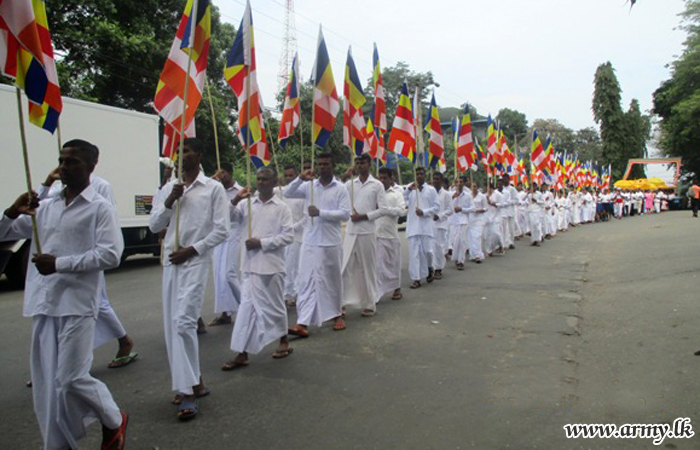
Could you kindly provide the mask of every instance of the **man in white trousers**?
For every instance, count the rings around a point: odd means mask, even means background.
[[[452,240],[452,247],[453,251],[452,256],[458,270],[464,270],[464,263],[466,259],[466,252],[469,247],[468,242],[468,237],[469,215],[474,212],[474,205],[471,193],[465,189],[466,176],[462,176],[458,181],[453,197],[452,201],[454,213]]]
[[[308,326],[321,326],[325,321],[334,320],[333,330],[342,332],[346,327],[341,308],[343,288],[342,277],[342,262],[343,252],[341,236],[341,223],[350,219],[350,202],[347,190],[335,176],[333,158],[330,153],[321,153],[317,158],[318,180],[314,179],[314,173],[311,169],[303,172],[284,189],[284,197],[304,199],[308,216],[303,241],[299,265],[297,306],[297,323],[288,330],[289,334],[304,337],[309,337]]]
[[[505,174],[502,178],[502,184],[503,188],[502,192],[508,192],[507,204],[503,211],[503,224],[505,245],[510,249],[515,249],[514,242],[518,232],[518,229],[516,221],[516,206],[519,202],[518,193],[514,186],[511,185],[509,175]]]
[[[345,184],[351,201],[352,212],[350,220],[347,224],[343,247],[343,262],[342,266],[343,286],[343,308],[360,308],[362,317],[372,317],[376,311],[376,305],[382,295],[377,290],[376,231],[375,220],[386,213],[386,202],[384,186],[370,174],[372,160],[368,152],[355,158],[355,165],[346,171],[346,176],[351,176],[353,171],[357,172],[357,178],[353,177]]]
[[[433,188],[436,190],[438,202],[438,210],[433,216],[435,228],[434,249],[434,278],[439,281],[443,276],[442,272],[446,264],[446,257],[449,245],[449,219],[454,213],[452,202],[452,194],[445,188],[444,183],[445,180],[443,174],[439,172],[433,172]]]
[[[32,223],[29,215],[35,214],[41,249],[39,254],[37,242],[33,239],[31,244],[32,262],[28,267],[24,301],[23,316],[32,318],[32,335],[30,360],[34,407],[46,450],[77,449],[79,440],[86,435],[85,427],[96,420],[101,421],[103,434],[102,449],[121,450],[125,446],[128,415],[119,409],[106,385],[90,375],[96,319],[98,315],[103,271],[118,266],[123,248],[123,240],[114,207],[94,190],[90,178],[98,159],[97,147],[83,140],[71,140],[63,145],[59,159],[58,174],[64,186],[58,195],[45,199],[39,206],[37,194],[23,194],[5,211],[0,221],[0,240],[17,239],[32,239]]]
[[[199,358],[199,346],[197,332],[213,249],[227,238],[230,233],[230,203],[221,183],[205,176],[199,169],[204,151],[204,143],[196,138],[186,138],[184,142],[182,162],[182,183],[171,181],[162,190],[161,202],[154,205],[150,217],[150,229],[155,233],[167,228],[164,240],[163,293],[163,313],[165,338],[172,380],[172,389],[175,393],[174,404],[178,405],[177,417],[181,420],[193,419],[199,413],[196,398],[208,395],[209,391],[202,379]]]
[[[273,170],[265,166],[256,172],[258,194],[251,199],[248,190],[242,190],[232,202],[235,207],[232,220],[246,227],[251,217],[250,236],[244,241],[245,249],[242,260],[242,302],[235,322],[231,340],[231,350],[238,353],[234,359],[225,363],[221,369],[226,371],[249,366],[249,353],[256,354],[273,341],[279,341],[277,349],[271,356],[277,359],[287,357],[292,353],[287,336],[287,311],[284,299],[285,257],[285,247],[292,243],[294,239],[293,223],[290,209],[281,198],[274,193],[277,177]],[[251,215],[248,215],[248,201],[250,201]]]
[[[402,188],[393,189],[394,184],[393,171],[385,166],[379,170],[379,179],[385,190],[386,205],[385,214],[376,220],[377,233],[377,278],[378,292],[380,296],[392,291],[392,300],[398,300],[402,299],[401,284],[402,247],[398,231],[398,218],[407,212]]]
[[[404,198],[408,205],[406,233],[409,249],[409,275],[412,281],[410,289],[421,288],[421,279],[425,277],[428,283],[433,281],[434,271],[433,267],[434,261],[434,238],[435,228],[433,222],[433,217],[439,210],[437,193],[433,187],[425,183],[425,170],[422,166],[415,169],[416,179],[404,192]]]
[[[480,265],[485,257],[483,250],[484,230],[487,221],[486,212],[488,205],[485,194],[480,192],[476,183],[471,183],[471,195],[474,209],[469,216],[468,236],[470,260]]]

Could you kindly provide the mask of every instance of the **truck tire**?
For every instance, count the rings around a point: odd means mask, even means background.
[[[8,280],[13,287],[20,289],[24,288],[26,278],[27,268],[29,261],[29,257],[31,241],[27,240],[22,246],[19,251],[18,251],[12,256],[5,269],[5,275],[7,276]]]

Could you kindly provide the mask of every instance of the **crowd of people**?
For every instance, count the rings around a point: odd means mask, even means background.
[[[195,137],[184,141],[181,180],[165,180],[155,194],[149,223],[153,233],[163,233],[162,282],[164,333],[178,420],[190,420],[198,414],[198,399],[210,393],[200,369],[198,333],[207,332],[201,314],[210,269],[213,265],[215,316],[208,326],[233,324],[230,350],[234,353],[220,368],[227,371],[249,367],[250,357],[276,342],[272,358],[283,359],[294,353],[289,336],[306,339],[327,322],[337,332],[344,330],[353,316],[373,317],[381,299],[402,300],[402,242],[399,232],[399,218],[406,216],[405,235],[408,242],[408,270],[411,290],[440,279],[449,260],[461,271],[469,261],[480,265],[488,256],[503,255],[521,239],[536,247],[574,226],[663,210],[666,199],[662,194],[566,189],[555,191],[547,185],[515,186],[507,175],[482,188],[463,175],[450,182],[437,171],[428,184],[425,168],[415,169],[415,181],[404,187],[397,184],[392,169],[380,168],[376,179],[371,173],[372,159],[361,154],[339,180],[336,176],[332,154],[318,154],[315,169],[284,168],[283,180],[268,166],[256,171],[256,192],[251,192],[234,181],[230,164],[225,164],[209,179],[200,168],[205,145]],[[99,420],[103,426],[103,450],[124,449],[128,415],[118,408],[106,386],[89,374],[94,348],[115,339],[120,348],[110,367],[123,367],[135,359],[134,345],[108,301],[103,272],[118,265],[123,246],[110,185],[92,173],[98,161],[98,148],[87,142],[73,139],[62,147],[59,168],[50,174],[37,193],[21,195],[0,219],[0,240],[32,237],[32,219],[36,221],[40,247],[32,241],[33,264],[28,269],[24,315],[33,319],[31,371],[35,410],[47,450],[76,448],[89,420]],[[296,323],[288,323],[288,310],[296,309]]]

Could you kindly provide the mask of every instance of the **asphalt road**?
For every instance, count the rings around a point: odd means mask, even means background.
[[[699,357],[692,354],[700,348],[699,220],[690,218],[690,212],[675,212],[578,227],[535,249],[519,242],[516,249],[459,273],[450,265],[442,279],[415,291],[409,290],[405,271],[403,301],[382,300],[373,319],[350,313],[347,331],[316,330],[310,339],[293,342],[294,355],[280,361],[269,358],[273,348],[253,357],[249,368],[227,373],[218,369],[232,355],[228,349],[231,327],[214,327],[201,338],[201,366],[213,395],[200,401],[200,415],[189,424],[176,421],[163,336],[160,297],[160,268],[155,260],[133,260],[107,275],[108,292],[113,305],[141,353],[136,363],[116,371],[105,368],[117,347],[109,344],[96,351],[93,375],[106,382],[121,407],[131,412],[127,449],[466,449],[619,449],[656,448],[649,439],[566,439],[562,427],[568,423],[669,423],[681,416],[700,426]],[[0,279],[0,339],[2,343],[0,433],[3,449],[41,449],[41,439],[32,408],[31,390],[27,388],[30,320],[21,317],[21,292],[9,290]],[[666,439],[660,448],[698,449],[699,436],[689,439]],[[79,449],[99,449],[100,427],[94,424]],[[212,288],[206,295],[205,320],[213,318]]]

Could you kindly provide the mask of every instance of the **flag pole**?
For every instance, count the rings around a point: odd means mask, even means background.
[[[22,107],[21,104],[21,92],[19,87],[16,86],[16,93],[18,109],[18,114],[21,138],[25,170],[25,174],[27,185],[27,192],[31,203],[32,195],[32,184],[31,175],[29,167],[29,161],[27,144]],[[30,215],[32,226],[34,243],[38,254],[42,254],[42,251],[38,233],[38,228],[35,214]]]
[[[182,114],[180,120],[180,129],[181,127],[178,155],[178,183],[182,183],[182,156],[184,149],[184,143],[185,123],[190,80],[190,74],[192,58],[192,51],[187,52],[188,56],[187,71],[185,75],[185,83],[183,97],[183,105]],[[180,199],[178,199],[176,206],[175,236],[174,249],[175,251],[179,250],[180,246],[179,232],[180,218]],[[191,16],[193,19],[190,28],[191,43],[194,38],[195,34],[198,0],[193,1]]]
[[[214,135],[216,156],[217,170],[221,170],[221,165],[219,148],[217,128],[217,124],[215,114],[209,83],[207,78],[205,75],[205,84],[207,91],[208,100],[210,108]]]
[[[60,119],[59,119],[57,123],[57,129],[56,127],[57,135],[57,139],[58,147],[59,155],[62,149],[62,140],[61,136]]]
[[[394,152],[396,159],[396,163],[397,173],[398,177],[399,185],[402,185],[402,176],[400,166],[400,161],[398,155]]]
[[[310,128],[311,136],[310,143],[311,157],[310,155],[311,163],[311,170],[314,171],[315,169],[315,161],[314,136],[313,136],[315,120],[315,98],[314,100],[317,79],[316,78],[315,67],[314,69],[314,81],[312,89],[312,119]],[[314,178],[312,176],[310,186],[310,205],[314,206]],[[311,222],[313,226],[313,217],[310,217]]]
[[[270,134],[269,144],[272,151],[272,154],[274,163],[278,178],[280,177],[280,173],[278,161],[276,156],[276,152],[272,143],[275,139],[272,139],[272,135]],[[269,125],[269,120],[265,118],[264,121],[268,130],[271,132],[271,129]]]
[[[246,86],[245,86],[247,98],[246,105],[246,124],[247,124],[244,142],[245,142],[246,175],[246,187],[248,192],[247,203],[248,221],[247,219],[248,239],[252,239],[252,204],[251,191],[252,187],[251,178],[251,160],[249,148],[250,148],[250,104],[252,97],[250,93],[250,80],[251,76],[250,71],[250,66],[246,66],[247,73],[246,76]]]

